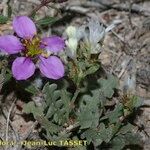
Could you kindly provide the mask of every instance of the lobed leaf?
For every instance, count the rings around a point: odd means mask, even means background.
[[[111,75],[109,75],[107,79],[99,79],[98,83],[99,82],[101,87],[101,91],[102,90],[105,97],[110,98],[112,97],[114,93],[114,89],[118,87],[118,80],[115,76]]]

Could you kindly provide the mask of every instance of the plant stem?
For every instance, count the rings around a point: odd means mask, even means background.
[[[80,89],[76,89],[76,90],[73,97],[71,102],[74,103],[78,96],[80,92]]]

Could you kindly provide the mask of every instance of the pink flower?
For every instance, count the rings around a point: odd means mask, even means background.
[[[55,53],[60,51],[64,49],[65,45],[65,44],[64,40],[60,37],[56,36],[46,37],[40,40],[36,35],[37,33],[36,27],[32,20],[26,16],[19,16],[14,18],[13,23],[13,28],[19,38],[13,35],[8,35],[0,36],[0,50],[6,53],[11,54],[21,53],[24,55],[20,57],[17,57],[14,61],[12,65],[12,72],[15,79],[20,80],[25,80],[31,77],[34,73],[36,68],[35,63],[34,64],[35,58],[38,63],[38,67],[43,75],[48,78],[54,79],[58,79],[63,77],[64,75],[64,66],[60,59],[56,56],[47,56],[47,51],[55,52]],[[37,60],[38,57],[38,61]]]

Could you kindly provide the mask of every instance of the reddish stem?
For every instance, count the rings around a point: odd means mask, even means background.
[[[30,17],[44,6],[45,6],[52,2],[53,3],[60,3],[68,1],[66,0],[42,0],[41,4],[39,5],[34,9],[32,11],[29,15]]]

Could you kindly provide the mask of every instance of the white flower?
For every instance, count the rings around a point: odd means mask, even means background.
[[[105,34],[105,29],[102,24],[101,26],[98,20],[91,20],[88,25],[89,31],[89,40],[92,47],[95,47],[99,41],[100,41],[104,38]]]
[[[68,56],[71,56],[69,57],[74,58],[76,56],[76,52],[78,44],[78,40],[75,38],[69,38],[66,42],[66,46],[68,47],[67,52]]]
[[[86,44],[90,46],[90,50],[92,54],[95,53],[99,53],[101,50],[101,46],[99,42],[103,42],[102,41],[104,38],[107,32],[108,32],[114,28],[115,27],[115,23],[112,24],[106,28],[102,25],[104,24],[99,24],[101,23],[97,20],[99,19],[91,19],[88,24],[85,28],[85,32],[84,30],[85,34],[84,33],[85,37],[84,35],[85,42],[88,43]],[[89,32],[86,31],[86,28],[88,28]]]
[[[127,75],[124,80],[123,87],[124,92],[128,93],[132,94],[130,93],[135,94],[136,84],[136,78],[135,74],[131,75]]]
[[[68,40],[66,40],[67,51],[66,49],[66,51],[68,56],[72,58],[75,58],[76,57],[76,53],[78,44],[79,36],[78,38],[78,33],[76,27],[72,26],[68,26],[66,30],[67,36],[68,36]]]
[[[86,43],[85,44],[89,49],[92,55],[93,54],[98,53],[102,50],[101,45],[99,42],[101,42],[104,38],[106,33],[113,29],[115,27],[115,23],[114,23],[106,28],[97,20],[99,19],[91,19],[87,25],[84,25],[78,28],[73,26],[68,26],[65,32],[67,33],[68,39],[66,41],[67,51],[67,55],[72,58],[74,58],[76,57],[76,53],[78,46],[79,40],[84,39],[82,40]]]
[[[77,33],[76,27],[72,26],[68,26],[66,30],[67,36],[70,38],[76,38],[76,31]]]

